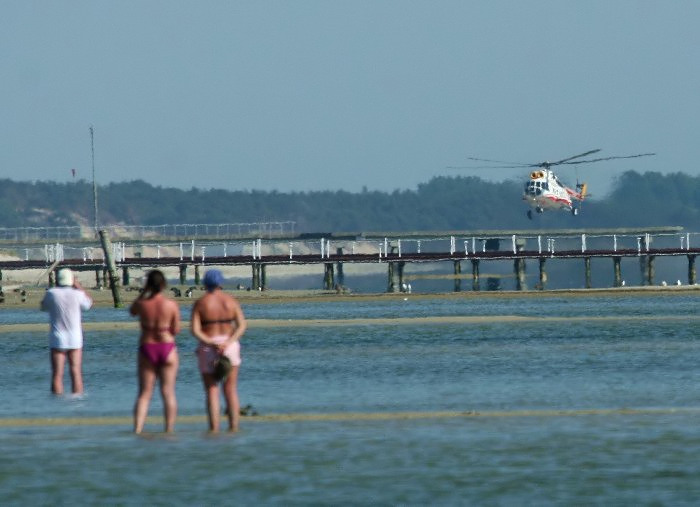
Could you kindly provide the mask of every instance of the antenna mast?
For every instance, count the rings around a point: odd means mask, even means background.
[[[96,236],[98,233],[98,213],[97,194],[97,190],[95,176],[95,162],[94,139],[94,129],[92,125],[89,128],[91,140],[92,167],[93,198],[94,206],[94,231]]]

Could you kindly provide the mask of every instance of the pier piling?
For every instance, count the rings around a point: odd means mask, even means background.
[[[471,264],[472,262],[472,291],[480,291],[480,278],[479,269],[480,259],[472,259]]]
[[[547,281],[547,274],[545,269],[546,257],[539,257],[539,289],[543,291],[546,287]]]
[[[454,292],[460,292],[461,290],[461,261],[457,260],[455,261],[454,262]]]
[[[696,270],[695,263],[696,255],[688,255],[688,285],[696,285]]]
[[[621,265],[621,257],[615,256],[611,259],[613,259],[614,278],[613,285],[614,287],[618,287],[622,286]]]
[[[344,276],[343,267],[343,263],[341,262],[337,262],[336,264],[337,278],[337,282],[339,286],[343,287],[345,283]],[[342,247],[338,247],[336,251],[338,256],[342,256],[343,254],[343,249]]]
[[[324,263],[324,290],[332,290],[334,286],[334,267],[333,263]]]
[[[591,264],[591,258],[589,257],[585,257],[584,260],[585,282],[585,288],[588,289],[592,288]]]
[[[186,276],[187,266],[186,264],[180,264],[179,267],[179,281],[180,285],[185,285],[187,280]]]

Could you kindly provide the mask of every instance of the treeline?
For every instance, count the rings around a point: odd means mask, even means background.
[[[580,216],[575,217],[565,212],[543,213],[530,222],[525,214],[526,208],[521,199],[523,185],[521,181],[487,182],[477,177],[436,177],[412,190],[388,192],[366,191],[355,193],[339,191],[292,192],[207,190],[194,188],[187,190],[154,186],[140,180],[97,187],[100,223],[150,225],[184,223],[230,223],[276,221],[294,221],[296,232],[307,232],[508,229],[576,227],[621,227],[667,225],[680,225],[692,230],[700,228],[700,178],[678,173],[664,175],[654,172],[640,174],[630,170],[619,178],[613,191],[605,198],[585,200]],[[80,223],[93,223],[93,185],[85,180],[68,183],[46,182],[20,182],[0,179],[0,227],[76,225]]]

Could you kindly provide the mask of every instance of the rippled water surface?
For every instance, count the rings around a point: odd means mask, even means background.
[[[129,418],[136,391],[136,337],[131,330],[88,332],[84,352],[85,398],[54,398],[49,395],[49,366],[45,332],[0,333],[0,496],[14,505],[121,504],[351,504],[691,504],[700,496],[698,455],[700,451],[700,338],[696,295],[423,299],[245,305],[249,319],[328,319],[457,316],[491,316],[495,318],[472,324],[402,324],[366,322],[347,326],[251,327],[245,337],[239,387],[242,405],[252,404],[261,415],[290,414],[288,421],[244,417],[240,434],[209,437],[201,419],[189,423],[185,416],[204,415],[204,398],[193,354],[195,342],[185,331],[178,338],[181,361],[177,391],[181,420],[173,437],[160,435],[161,423],[149,423],[146,437],[132,436]],[[0,323],[45,322],[46,316],[33,310],[0,311]],[[88,321],[129,321],[125,310],[95,309],[85,314]],[[522,324],[497,318],[505,315],[543,317]],[[298,414],[337,414],[333,420],[299,418]],[[74,423],[53,425],[44,418],[77,418]],[[163,405],[155,397],[149,413],[159,415]],[[387,416],[383,419],[352,418],[357,413]],[[409,412],[422,412],[423,418],[400,417]],[[576,317],[570,323],[553,317]],[[444,412],[467,412],[466,417]]]

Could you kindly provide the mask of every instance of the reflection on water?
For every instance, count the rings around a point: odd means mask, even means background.
[[[204,422],[181,422],[174,437],[159,436],[160,423],[149,424],[147,437],[133,437],[128,424],[10,426],[0,428],[0,489],[11,504],[53,503],[206,504],[223,501],[273,504],[580,503],[691,503],[699,494],[697,457],[700,447],[697,413],[683,409],[698,406],[700,342],[695,325],[653,318],[644,320],[489,322],[476,324],[364,325],[337,327],[251,328],[244,339],[240,387],[242,404],[252,404],[260,414],[431,411],[501,411],[501,417],[265,422],[243,419],[241,434],[207,437]],[[81,399],[51,398],[49,391],[48,355],[45,333],[0,334],[0,421],[17,418],[129,416],[136,393],[136,335],[115,329],[86,335],[85,360],[86,396]],[[248,317],[283,319],[473,315],[579,316],[684,315],[695,312],[696,296],[666,297],[603,297],[428,300],[246,305]],[[204,398],[193,354],[195,341],[185,332],[177,339],[182,361],[177,390],[181,415],[204,415]],[[617,409],[659,407],[670,410],[645,413],[600,412],[596,415],[518,416],[517,410]],[[38,312],[0,312],[2,322],[43,322],[46,317]],[[95,309],[92,319],[128,320],[124,310]],[[158,415],[163,407],[155,397],[149,413]]]

